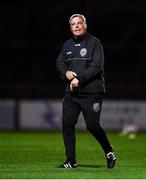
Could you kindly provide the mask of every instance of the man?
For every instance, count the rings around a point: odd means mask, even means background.
[[[59,55],[56,61],[56,67],[57,71],[60,75],[60,79],[66,80],[67,85],[65,94],[63,102],[63,113],[62,122],[63,136],[66,153],[66,161],[60,165],[60,168],[76,168],[77,166],[76,162],[75,143],[76,143],[75,136],[75,126],[77,123],[80,112],[82,111],[85,121],[87,129],[96,139],[100,144],[104,151],[107,162],[107,168],[113,168],[116,161],[116,157],[104,131],[100,125],[100,115],[102,103],[103,94],[105,93],[104,74],[104,57],[102,45],[100,41],[96,38],[87,32],[87,28],[86,19],[82,14],[73,14],[69,20],[70,27],[73,37],[65,42]]]

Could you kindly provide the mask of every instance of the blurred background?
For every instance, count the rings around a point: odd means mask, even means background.
[[[0,14],[1,18],[0,31],[0,57],[1,61],[0,70],[0,129],[5,130],[10,129],[14,130],[33,129],[60,129],[61,125],[61,102],[64,92],[64,84],[57,75],[55,67],[56,59],[64,42],[71,37],[68,21],[70,16],[75,13],[83,13],[87,19],[88,31],[101,40],[104,48],[105,58],[105,68],[106,90],[105,101],[103,105],[102,122],[106,129],[111,130],[122,130],[128,126],[135,131],[140,130],[146,130],[146,125],[145,121],[146,113],[146,82],[146,38],[145,34],[146,30],[146,23],[145,19],[146,13],[146,2],[136,1],[104,0],[100,1],[94,0],[67,1],[52,1],[38,0],[34,1],[30,0],[28,1],[1,1],[0,6]],[[81,115],[78,126],[81,129],[85,128]]]

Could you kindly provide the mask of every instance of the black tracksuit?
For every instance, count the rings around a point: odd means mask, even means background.
[[[67,159],[72,161],[76,161],[75,152],[75,126],[77,122],[80,112],[82,111],[86,124],[87,128],[91,133],[98,141],[101,145],[105,153],[107,153],[112,150],[112,148],[106,136],[104,131],[101,127],[99,122],[100,120],[100,116],[103,94],[105,93],[104,70],[104,59],[103,48],[101,42],[96,38],[90,34],[86,33],[85,37],[80,39],[70,39],[65,42],[59,55],[56,62],[56,68],[60,75],[60,79],[66,80],[67,85],[66,87],[66,91],[63,102],[63,116],[62,123],[64,142],[66,150]],[[74,88],[72,92],[69,86],[70,82],[65,75],[67,70],[73,71],[77,74],[77,78],[79,81],[79,86]]]

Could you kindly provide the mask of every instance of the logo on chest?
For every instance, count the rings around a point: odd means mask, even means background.
[[[81,58],[82,57],[84,57],[87,53],[87,49],[86,48],[82,48],[80,51]]]

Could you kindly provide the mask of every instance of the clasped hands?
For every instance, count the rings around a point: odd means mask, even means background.
[[[71,81],[70,84],[70,88],[72,92],[73,90],[74,87],[78,87],[79,80],[76,78],[77,74],[75,72],[71,71],[67,71],[66,74],[66,78]]]

